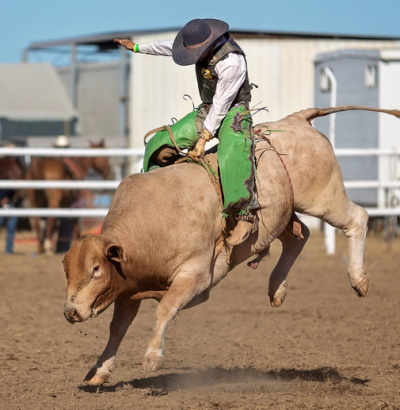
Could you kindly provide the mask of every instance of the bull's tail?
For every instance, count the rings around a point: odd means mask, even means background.
[[[400,119],[400,110],[393,109],[393,110],[382,109],[373,107],[354,105],[345,105],[347,106],[342,106],[326,108],[311,108],[295,113],[303,119],[311,123],[311,121],[319,117],[320,117],[344,111],[357,110],[373,111],[376,112],[384,113],[395,116]]]

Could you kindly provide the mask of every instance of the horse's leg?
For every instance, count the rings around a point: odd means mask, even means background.
[[[37,250],[38,254],[42,254],[44,252],[43,241],[43,235],[42,222],[40,217],[31,217],[30,220],[34,233],[35,231],[37,242]]]
[[[53,254],[54,252],[53,242],[53,238],[55,230],[56,218],[54,217],[48,217],[46,221],[45,237],[44,242],[44,251],[48,254]],[[62,190],[50,189],[46,191],[47,200],[48,204],[48,207],[56,209],[60,208],[62,197]]]
[[[31,227],[36,235],[37,243],[37,250],[38,254],[42,254],[44,252],[43,243],[43,237],[42,222],[40,217],[32,216],[30,220]],[[28,189],[26,192],[29,204],[33,208],[39,207],[41,203],[39,199],[43,199],[38,191],[33,189]],[[34,179],[27,173],[27,179],[29,180]]]
[[[109,339],[105,349],[98,359],[94,367],[89,371],[84,380],[88,382],[91,385],[100,385],[106,383],[110,376],[111,371],[114,366],[116,354],[122,340],[125,335],[128,328],[136,316],[140,306],[140,301],[122,300],[117,300],[114,304],[114,312],[112,320],[110,324],[109,333]]]
[[[54,253],[53,244],[53,236],[55,228],[55,221],[56,221],[55,217],[50,217],[46,218],[46,223],[45,230],[43,247],[46,254],[52,254]]]
[[[73,224],[72,241],[73,242],[77,240],[81,237],[81,231],[80,227],[79,220],[78,218],[74,218]]]
[[[309,237],[310,233],[308,227],[295,216],[294,214],[288,225],[278,238],[282,244],[282,252],[277,264],[270,275],[268,293],[270,300],[271,306],[278,307],[282,304],[285,298],[287,289],[287,276],[290,270],[303,248]]]
[[[192,259],[189,266],[183,267],[180,272],[176,275],[169,289],[160,302],[156,310],[156,327],[153,336],[150,340],[144,357],[143,368],[149,371],[155,371],[161,368],[164,362],[164,342],[165,334],[167,329],[181,309],[188,305],[191,301],[210,287],[211,281],[210,266],[207,266],[207,256],[203,255],[196,260]]]

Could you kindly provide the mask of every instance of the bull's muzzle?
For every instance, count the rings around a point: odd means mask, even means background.
[[[72,324],[78,322],[82,322],[83,320],[75,308],[67,307],[65,307],[64,311],[64,315],[68,322],[69,322]]]

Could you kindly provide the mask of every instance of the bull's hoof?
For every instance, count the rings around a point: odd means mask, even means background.
[[[369,287],[369,279],[367,275],[365,275],[361,281],[356,284],[352,285],[353,288],[358,297],[365,297],[368,291]]]
[[[108,372],[102,372],[98,371],[98,368],[92,368],[88,373],[84,379],[84,380],[88,385],[97,386],[107,383],[110,377],[110,373]]]
[[[272,307],[277,307],[281,306],[286,296],[287,290],[287,283],[285,279],[280,285],[277,290],[273,292],[274,291],[269,290],[270,303]]]
[[[151,352],[147,354],[146,353],[142,366],[143,370],[148,371],[156,371],[162,368],[165,360],[163,355],[158,354],[160,353],[155,352]]]
[[[250,267],[255,270],[256,269],[258,268],[259,262],[260,261],[254,260],[249,262],[248,261],[247,266]]]

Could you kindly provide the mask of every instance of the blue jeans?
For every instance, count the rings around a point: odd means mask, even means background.
[[[9,254],[13,253],[14,241],[16,230],[17,229],[18,217],[14,216],[10,217],[4,217],[0,216],[0,227],[2,227],[4,222],[6,233],[6,241],[5,252]]]

